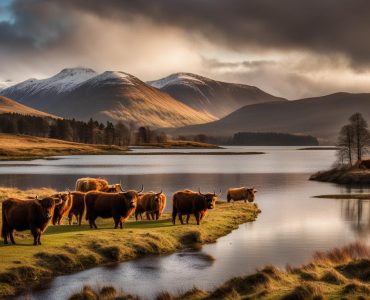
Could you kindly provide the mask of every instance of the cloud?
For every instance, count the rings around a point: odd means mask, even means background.
[[[294,98],[339,90],[368,91],[370,64],[370,41],[368,37],[370,25],[370,2],[363,0],[282,0],[278,1],[264,0],[160,0],[153,1],[141,0],[13,0],[6,8],[8,18],[0,18],[0,79],[24,80],[29,77],[43,77],[53,75],[64,67],[82,66],[91,67],[99,72],[109,69],[129,72],[144,80],[156,79],[174,72],[185,71],[197,73],[223,80],[257,85],[266,90],[290,98]]]

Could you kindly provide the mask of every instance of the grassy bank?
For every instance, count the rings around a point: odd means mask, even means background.
[[[105,145],[97,145],[76,143],[54,139],[29,136],[4,134],[0,133],[0,143],[1,147],[0,152],[0,160],[16,160],[42,158],[50,156],[67,155],[76,155],[107,154],[119,154],[126,153],[128,149],[125,147]]]
[[[205,143],[192,141],[180,140],[181,141],[175,140],[169,140],[163,143],[149,143],[141,145],[136,147],[141,148],[145,148],[172,149],[219,149],[223,148],[216,145]]]
[[[157,300],[218,299],[283,299],[287,300],[312,299],[369,299],[370,291],[370,248],[360,243],[356,243],[343,248],[323,253],[316,253],[312,262],[304,266],[297,268],[288,267],[285,271],[269,266],[251,275],[234,278],[212,291],[203,291],[195,288],[181,295],[174,295],[164,292],[157,296]],[[72,296],[69,300],[92,299],[115,299],[120,296],[120,299],[140,299],[137,297],[123,294],[110,287],[104,287],[98,290],[86,286],[81,292]]]
[[[330,170],[317,172],[310,177],[310,181],[311,180],[341,184],[355,184],[362,185],[370,184],[370,170],[359,169],[354,167],[350,168],[335,168]]]
[[[130,220],[124,225],[124,229],[113,229],[113,223],[112,219],[102,220],[98,223],[99,230],[92,230],[85,224],[80,227],[76,225],[49,226],[42,239],[43,246],[32,246],[32,239],[28,231],[18,233],[15,238],[18,245],[4,245],[0,242],[0,297],[10,296],[25,288],[26,284],[40,282],[42,279],[73,272],[110,262],[117,262],[132,259],[149,254],[160,254],[172,252],[199,244],[214,242],[220,237],[229,233],[243,223],[255,220],[259,212],[258,208],[253,204],[238,203],[238,204],[219,203],[214,210],[210,211],[208,215],[200,226],[195,225],[194,217],[189,225],[172,225],[169,214],[164,214],[160,221],[143,221],[137,222]],[[31,190],[30,195],[41,194],[36,190]],[[26,196],[26,192],[19,192]]]

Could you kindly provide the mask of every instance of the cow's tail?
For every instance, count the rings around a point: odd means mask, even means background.
[[[229,191],[227,194],[227,201],[230,202],[231,200],[231,196]]]
[[[2,220],[1,237],[3,238],[7,236],[7,222],[5,214],[5,210],[4,203],[2,203]]]
[[[174,194],[172,201],[173,206],[172,211],[172,221],[174,225],[176,221],[177,211],[177,206],[175,202],[176,198],[175,200],[175,196]]]

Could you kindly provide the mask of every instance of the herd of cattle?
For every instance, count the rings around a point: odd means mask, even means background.
[[[96,218],[113,218],[115,224],[114,228],[122,228],[123,224],[133,213],[137,221],[144,213],[148,220],[158,220],[166,206],[166,195],[162,192],[143,192],[143,185],[140,191],[132,190],[123,190],[120,184],[109,185],[106,180],[94,178],[79,178],[76,183],[75,191],[55,194],[42,199],[34,198],[23,199],[9,198],[2,202],[2,226],[1,235],[4,239],[4,243],[8,244],[8,238],[15,245],[13,231],[31,230],[34,240],[34,245],[41,245],[40,237],[50,223],[58,226],[66,215],[71,226],[73,217],[77,218],[77,224],[81,225],[83,214],[91,227],[97,229]],[[214,209],[218,195],[214,193],[201,193],[186,189],[174,193],[172,199],[173,208],[172,213],[172,221],[175,225],[177,215],[182,225],[184,222],[182,217],[186,214],[186,223],[188,224],[190,216],[194,215],[198,226],[202,219],[206,216],[208,209]],[[227,190],[227,202],[241,200],[253,202],[257,191],[253,188],[242,187]]]

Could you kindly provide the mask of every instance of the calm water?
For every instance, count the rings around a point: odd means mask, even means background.
[[[209,289],[224,282],[231,277],[249,273],[267,264],[272,264],[283,267],[288,264],[295,265],[307,262],[315,250],[324,250],[343,245],[359,239],[369,242],[370,222],[370,206],[368,201],[354,200],[315,199],[311,196],[322,194],[356,192],[368,192],[368,189],[350,189],[331,184],[307,181],[309,174],[318,170],[330,167],[335,159],[335,152],[330,150],[311,150],[299,151],[292,147],[279,148],[233,147],[226,151],[264,151],[264,155],[243,156],[221,155],[214,156],[198,155],[187,156],[183,155],[105,156],[81,156],[65,157],[59,160],[36,160],[28,162],[0,162],[0,184],[23,188],[48,186],[60,189],[73,188],[75,180],[82,175],[102,176],[113,182],[122,182],[125,187],[138,188],[143,184],[146,190],[162,190],[168,195],[181,188],[200,188],[204,191],[225,190],[230,186],[253,185],[259,190],[257,202],[262,211],[256,222],[242,225],[239,229],[220,239],[214,244],[206,245],[199,251],[187,251],[165,256],[154,256],[123,263],[113,267],[99,267],[70,275],[57,277],[41,290],[37,289],[29,290],[33,299],[64,299],[86,284],[99,285],[112,285],[119,289],[151,299],[160,291],[180,292],[196,286],[203,289]],[[142,149],[135,151],[147,151]]]

